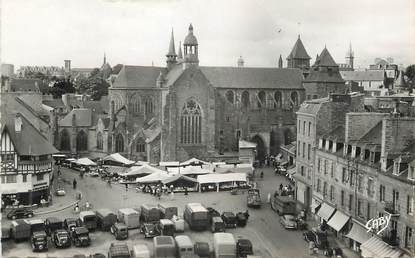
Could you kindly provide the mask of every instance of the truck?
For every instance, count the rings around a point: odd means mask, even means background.
[[[158,203],[158,207],[159,209],[161,214],[161,218],[164,219],[172,219],[172,218],[175,214],[177,217],[178,213],[178,208],[174,206],[170,206],[159,204]]]
[[[185,235],[180,235],[175,237],[175,240],[177,248],[177,257],[182,258],[198,258],[198,257],[194,252],[194,245],[192,241],[189,236]]]
[[[130,208],[125,208],[123,209],[119,209],[118,212],[118,221],[123,223],[128,226],[126,227],[129,229],[139,228],[140,224],[140,213],[134,209]]]
[[[127,244],[125,243],[119,244],[121,243],[111,243],[110,248],[109,246],[108,256],[106,257],[111,258],[131,258],[131,255]]]
[[[213,236],[213,246],[214,250],[215,258],[236,258],[236,242],[233,235],[230,233],[226,233],[220,232],[222,233],[214,233]]]
[[[79,215],[79,219],[82,225],[88,229],[90,231],[92,231],[96,229],[97,227],[97,218],[95,212],[91,211],[81,211]]]
[[[284,215],[286,214],[295,215],[296,211],[296,202],[292,197],[286,196],[279,196],[275,194],[271,201],[271,208],[279,214],[277,215]]]
[[[259,189],[250,189],[248,190],[247,199],[247,206],[249,207],[253,207],[257,208],[261,207],[262,203],[262,202]]]
[[[132,258],[150,258],[150,251],[148,247],[144,244],[138,244],[133,246],[132,254]]]
[[[159,207],[156,205],[148,204],[145,204],[141,205],[141,221],[148,223],[152,223],[157,222],[159,221],[161,217],[161,213]]]
[[[112,225],[117,222],[117,216],[115,213],[108,209],[100,209],[96,211],[97,222],[97,226],[100,230],[105,231],[109,231]]]
[[[23,220],[15,220],[17,221],[12,221],[10,232],[11,238],[14,239],[15,242],[17,242],[25,240],[30,239],[31,235],[31,229],[30,225],[27,221]]]
[[[176,258],[176,246],[174,238],[171,236],[157,236],[153,238],[154,249],[154,253],[153,257],[156,258]]]
[[[203,230],[207,229],[210,224],[209,221],[208,210],[203,206],[199,203],[187,203],[185,207],[184,214],[183,216],[185,221],[189,224],[190,229],[195,230]]]

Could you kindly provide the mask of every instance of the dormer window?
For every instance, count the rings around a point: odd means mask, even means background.
[[[415,166],[411,166],[413,165],[409,166],[408,173],[408,179],[411,180],[415,180]]]
[[[400,171],[400,162],[401,164],[400,158],[394,161],[393,169],[393,173],[394,175],[398,175]]]

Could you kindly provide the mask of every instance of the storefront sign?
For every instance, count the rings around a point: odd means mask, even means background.
[[[391,214],[387,214],[387,215],[377,218],[371,219],[367,222],[365,226],[367,230],[367,232],[372,232],[378,234],[378,235],[385,230],[388,226],[390,222],[391,216]]]

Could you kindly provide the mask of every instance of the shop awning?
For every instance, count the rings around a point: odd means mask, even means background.
[[[244,173],[229,173],[225,174],[213,174],[199,175],[197,178],[197,182],[198,180],[199,184],[216,183],[235,182],[246,182],[246,174]]]
[[[310,209],[311,207],[311,212],[315,214],[319,209],[321,207],[321,203],[318,202],[313,199],[312,204],[311,202],[311,206]]]
[[[377,257],[382,258],[386,257],[391,258],[397,258],[401,256],[402,255],[402,251],[389,245],[380,239],[376,236],[374,236],[370,238],[370,239],[366,241],[360,246],[361,252],[362,257],[366,258],[373,257]]]
[[[165,172],[157,172],[140,178],[137,178],[136,181],[138,183],[156,183],[161,182],[170,177],[172,177]]]
[[[350,218],[350,216],[348,216],[342,212],[337,210],[335,213],[328,222],[327,224],[331,227],[337,231],[340,231],[346,224]]]
[[[325,203],[322,203],[321,207],[317,213],[318,216],[327,221],[328,221],[334,212],[335,210],[335,208],[324,202]]]
[[[352,227],[348,234],[345,236],[359,243],[363,243],[367,241],[370,237],[369,233],[367,233],[367,230],[362,226],[356,223],[353,223]]]
[[[81,158],[75,161],[75,163],[79,165],[88,166],[96,166],[97,164],[88,158]]]
[[[172,176],[162,181],[163,184],[170,184],[172,183],[180,180],[187,181],[187,182],[197,184],[197,180],[193,178],[183,175],[174,175],[176,176]]]
[[[142,166],[133,166],[126,170],[125,171],[121,176],[132,176],[147,175],[155,173],[165,173],[165,171],[159,169],[151,166],[149,165],[144,165]]]

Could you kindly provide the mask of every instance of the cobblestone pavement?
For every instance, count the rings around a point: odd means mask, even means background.
[[[126,191],[124,186],[114,184],[110,187],[99,178],[85,177],[81,180],[77,172],[67,169],[62,169],[62,176],[67,182],[65,186],[68,195],[61,197],[54,197],[54,202],[51,207],[38,209],[42,214],[35,217],[43,218],[54,216],[65,218],[77,216],[73,212],[72,206],[64,210],[64,208],[75,201],[75,193],[71,183],[75,177],[78,182],[77,191],[81,191],[83,195],[81,205],[87,200],[93,205],[93,209],[108,208],[115,210],[125,207],[137,207],[145,203],[158,203],[171,205],[179,207],[179,214],[182,214],[185,204],[191,202],[198,202],[221,211],[230,211],[237,212],[246,210],[246,193],[232,195],[228,192],[190,193],[186,196],[179,193],[175,195],[173,200],[168,196],[164,196],[159,200],[148,194],[138,193],[133,189]],[[236,238],[247,238],[252,241],[255,254],[265,258],[291,258],[314,257],[324,257],[320,255],[309,256],[307,243],[302,238],[302,231],[285,230],[280,226],[277,215],[270,209],[269,204],[264,204],[262,209],[250,209],[250,217],[247,226],[243,228],[231,229],[227,231],[233,233]],[[70,257],[77,254],[107,253],[110,242],[117,242],[110,233],[96,231],[91,234],[92,246],[85,248],[56,249],[51,244],[48,253],[33,253],[28,242],[16,244],[12,241],[2,242],[3,257]],[[263,179],[256,179],[261,190],[264,203],[267,201],[268,193],[272,193],[281,183],[288,184],[286,178],[274,175],[272,169],[262,169],[265,175]],[[136,244],[141,243],[148,245],[152,251],[152,240],[147,240],[136,230],[131,230],[129,239],[125,241],[131,247]],[[199,232],[193,232],[186,228],[185,233],[195,241],[204,241],[212,243],[213,238],[211,231]],[[347,257],[359,257],[349,251]],[[11,222],[3,218],[2,222],[6,224]]]

